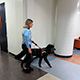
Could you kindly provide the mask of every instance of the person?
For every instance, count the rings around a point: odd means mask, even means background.
[[[33,24],[33,20],[29,19],[27,19],[24,26],[23,26],[22,39],[23,39],[22,44],[22,49],[24,49],[20,52],[21,53],[14,57],[17,59],[21,59],[26,53],[26,55],[24,59],[23,61],[22,59],[21,66],[23,68],[23,72],[24,71],[28,73],[32,70],[34,69],[30,66],[30,65],[33,60],[32,52],[31,48],[31,44],[34,43],[36,46],[37,44],[30,38],[32,38],[30,28],[32,28]],[[25,67],[24,65],[23,67],[24,63],[26,63]]]

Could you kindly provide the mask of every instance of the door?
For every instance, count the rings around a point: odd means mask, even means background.
[[[3,4],[0,4],[0,46],[2,51],[7,52],[8,52],[7,39],[6,24],[6,20],[5,11],[5,3],[1,3]]]

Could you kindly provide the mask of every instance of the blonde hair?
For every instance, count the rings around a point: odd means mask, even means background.
[[[28,18],[25,22],[25,26],[24,24],[23,28],[27,28],[30,29],[30,28],[29,24],[33,23],[33,20],[29,19]]]

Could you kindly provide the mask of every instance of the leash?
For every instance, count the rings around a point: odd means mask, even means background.
[[[42,53],[43,53],[43,49],[37,44],[34,42],[36,46],[40,48]]]
[[[39,45],[35,43],[35,45],[41,49],[41,56],[45,53],[47,52],[43,50]]]

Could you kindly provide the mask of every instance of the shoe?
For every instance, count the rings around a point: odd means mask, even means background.
[[[29,69],[30,71],[34,71],[34,70],[31,66]]]
[[[28,69],[23,69],[23,72],[26,73],[30,73],[30,70]]]

